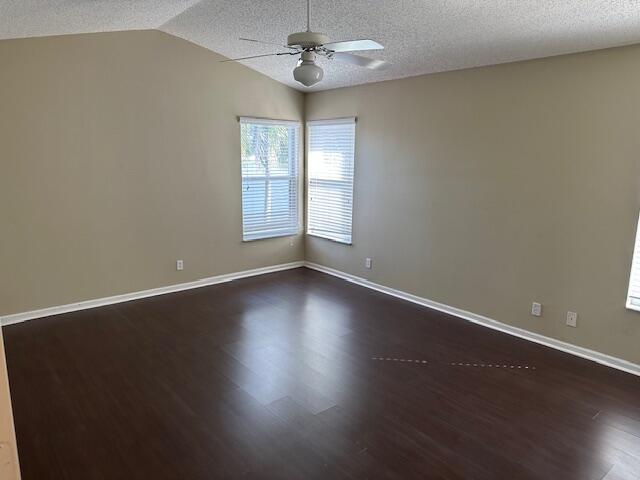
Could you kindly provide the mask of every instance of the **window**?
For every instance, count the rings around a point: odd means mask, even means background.
[[[635,242],[630,278],[627,300],[627,308],[640,311],[640,223],[639,221]]]
[[[300,124],[296,122],[264,120],[244,117],[240,119],[241,133],[242,206],[243,228],[243,241],[296,234],[299,228],[298,217],[298,185],[299,139]]]
[[[308,122],[308,191],[307,214],[307,233],[313,235],[348,244],[352,243],[353,182],[354,172],[355,129],[356,123],[355,118]]]

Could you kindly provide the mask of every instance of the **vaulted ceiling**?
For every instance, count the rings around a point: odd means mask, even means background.
[[[325,72],[324,80],[310,90],[319,90],[416,75],[610,47],[640,42],[640,0],[311,0],[311,29],[328,34],[333,41],[370,38],[384,45],[385,50],[360,54],[391,61],[391,67],[382,71],[372,71],[325,59],[319,61]],[[283,44],[288,34],[306,29],[305,0],[0,0],[0,39],[107,31],[157,29],[183,38],[229,57],[238,57],[283,51],[275,47],[239,41],[237,37],[248,37]],[[300,90],[305,89],[292,79],[292,70],[296,64],[296,57],[282,56],[242,61],[247,66]]]

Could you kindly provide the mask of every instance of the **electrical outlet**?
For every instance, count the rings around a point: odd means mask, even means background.
[[[184,270],[184,264],[183,260],[177,260],[176,263],[176,270],[180,271]]]
[[[542,314],[542,306],[540,303],[534,302],[532,304],[531,311],[531,315],[540,317]]]
[[[577,320],[578,314],[575,312],[568,311],[567,313],[566,320],[566,325],[572,327],[577,327]]]
[[[367,269],[371,269],[372,267],[372,259],[370,258],[366,258],[365,261],[365,266]]]

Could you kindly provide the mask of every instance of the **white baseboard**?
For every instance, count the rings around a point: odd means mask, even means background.
[[[359,277],[334,269],[310,262],[304,262],[305,267],[335,276],[353,283],[402,299],[443,312],[486,327],[496,330],[533,342],[543,345],[632,374],[640,376],[640,366],[625,360],[571,344],[549,337],[506,324],[487,317],[411,294],[375,283],[363,278]]]
[[[493,319],[372,282],[363,278],[311,262],[299,261],[210,277],[189,282],[103,298],[84,301],[15,314],[0,316],[0,325],[4,326],[39,318],[109,305],[227,282],[238,279],[297,268],[304,266],[308,268],[332,275],[356,284],[461,318],[471,322],[549,347],[629,373],[640,376],[640,365],[618,358],[502,323]]]
[[[298,261],[285,264],[281,264],[244,271],[226,274],[205,278],[190,282],[119,295],[84,301],[15,314],[0,316],[0,325],[5,326],[39,318],[109,305],[191,289],[227,282],[238,279],[297,268],[304,266],[304,261]]]

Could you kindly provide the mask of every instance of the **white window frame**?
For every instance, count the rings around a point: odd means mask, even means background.
[[[636,277],[640,277],[640,215],[636,229],[636,233],[632,257],[626,304],[626,308],[631,310],[640,311],[640,298],[632,296],[633,290],[634,273]]]
[[[306,221],[307,223],[306,234],[312,236],[325,239],[345,245],[353,245],[353,226],[354,204],[355,172],[356,144],[355,146],[357,132],[354,131],[353,159],[351,183],[350,214],[350,221],[351,227],[349,239],[340,238],[336,235],[326,234],[309,229],[309,217],[311,188],[310,186],[311,178],[309,174],[310,168],[309,164],[310,160],[309,149],[310,151],[310,143],[311,127],[319,125],[353,124],[357,131],[357,117],[344,117],[340,118],[306,121],[306,150],[307,168],[306,191]]]
[[[264,239],[298,235],[301,227],[300,210],[300,186],[299,182],[300,176],[300,150],[301,130],[302,122],[298,121],[271,119],[252,117],[238,117],[241,137],[242,133],[241,128],[242,124],[276,125],[296,128],[297,143],[295,147],[295,156],[293,163],[294,173],[287,175],[270,175],[268,179],[289,179],[295,184],[295,200],[292,209],[295,213],[295,227],[285,227],[245,233],[245,226],[244,203],[242,196],[245,193],[242,191],[245,180],[242,170],[242,160],[241,163],[241,202],[242,242],[249,242]],[[253,178],[253,180],[260,181],[258,180],[267,181],[267,176]]]

